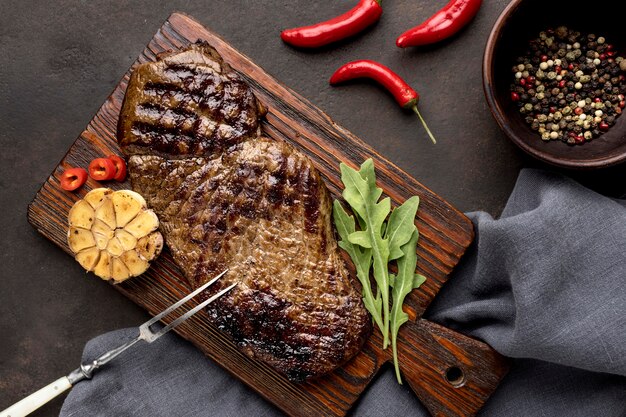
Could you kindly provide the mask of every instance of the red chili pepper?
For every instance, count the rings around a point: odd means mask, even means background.
[[[335,85],[347,81],[360,78],[369,78],[374,80],[382,85],[392,94],[399,105],[406,109],[410,109],[417,114],[433,143],[437,143],[435,139],[418,110],[419,94],[412,88],[399,76],[389,68],[379,63],[369,60],[359,60],[350,62],[337,69],[330,79],[330,84]]]
[[[482,0],[451,0],[447,5],[423,23],[405,32],[396,39],[396,46],[401,47],[420,46],[435,43],[450,37],[458,32],[474,18],[481,6]]]
[[[127,169],[125,161],[120,157],[116,155],[108,155],[108,159],[112,161],[116,169],[115,175],[114,175],[113,179],[119,182],[123,182],[125,180],[127,173]]]
[[[69,168],[62,173],[60,177],[60,184],[63,189],[69,191],[75,190],[81,186],[86,182],[87,177],[87,173],[85,169],[81,168]]]
[[[323,46],[357,34],[369,26],[378,21],[382,13],[382,8],[380,4],[380,0],[361,0],[356,6],[347,12],[332,19],[309,26],[288,29],[281,32],[281,37],[284,42],[297,47],[308,48],[314,48]]]
[[[106,158],[97,158],[92,160],[89,166],[89,174],[92,179],[99,181],[104,181],[113,179],[116,173],[116,169],[114,163],[110,159]]]

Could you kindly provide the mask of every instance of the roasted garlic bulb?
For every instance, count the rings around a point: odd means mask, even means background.
[[[75,259],[87,270],[106,280],[112,280],[117,283],[141,274],[149,268],[149,263],[159,255],[163,246],[163,238],[158,229],[159,221],[155,213],[149,209],[143,197],[134,191],[126,190],[113,191],[107,188],[98,188],[87,193],[84,199],[77,201],[69,212],[68,245],[75,254]]]

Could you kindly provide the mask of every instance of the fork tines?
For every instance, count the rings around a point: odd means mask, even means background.
[[[157,339],[170,330],[176,327],[188,319],[196,313],[235,287],[238,283],[234,283],[225,288],[176,319],[156,332],[153,332],[149,327],[165,317],[213,284],[227,273],[227,269],[206,283],[155,316],[140,326],[139,325],[140,334],[140,338],[150,343]]]

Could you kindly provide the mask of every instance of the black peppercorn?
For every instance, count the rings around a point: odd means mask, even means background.
[[[562,26],[555,30],[549,29],[541,33],[539,37],[530,41],[527,55],[515,58],[516,65],[511,67],[515,77],[510,89],[512,99],[523,116],[525,122],[534,130],[540,132],[544,140],[561,140],[570,144],[582,144],[600,135],[614,125],[624,106],[624,95],[626,95],[626,73],[622,73],[620,66],[623,58],[615,56],[615,52],[603,38],[599,44],[595,34],[582,34]]]

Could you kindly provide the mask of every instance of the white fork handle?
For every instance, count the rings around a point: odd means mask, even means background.
[[[50,401],[59,395],[72,387],[67,377],[65,376],[44,387],[18,402],[0,413],[0,417],[21,417],[26,416]]]

